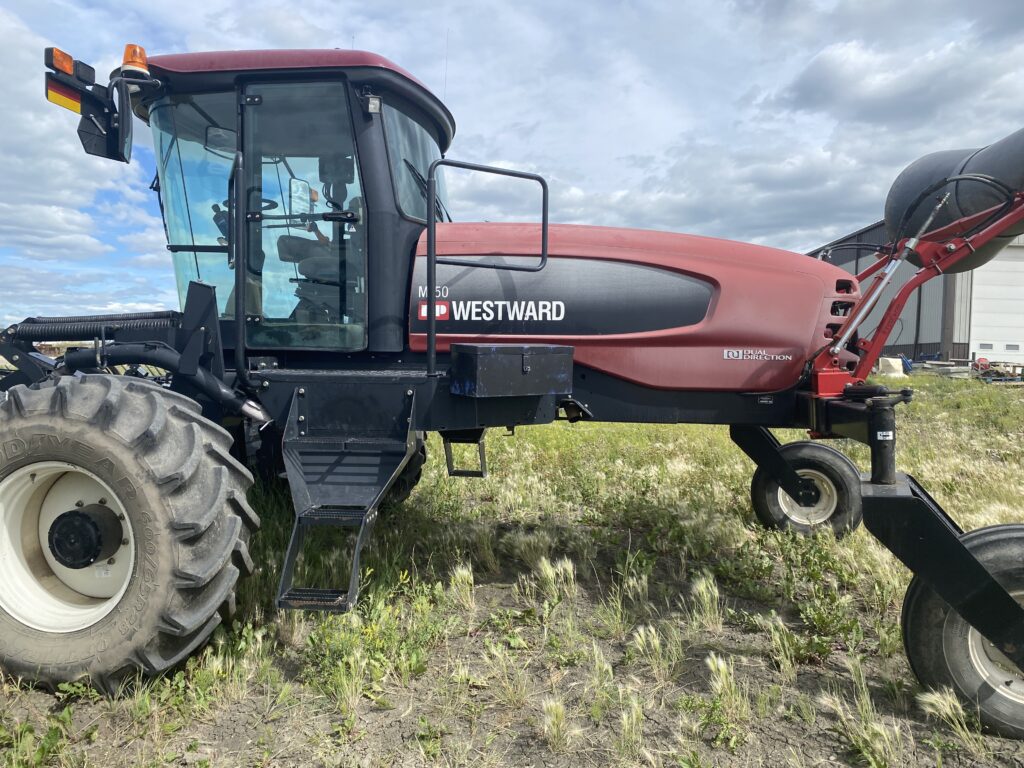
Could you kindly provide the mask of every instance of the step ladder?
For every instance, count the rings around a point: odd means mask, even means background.
[[[360,556],[373,528],[380,502],[416,450],[413,426],[414,393],[404,387],[391,387],[375,393],[374,408],[351,408],[354,401],[344,395],[358,393],[356,386],[365,392],[365,384],[352,383],[353,390],[347,393],[345,384],[333,384],[329,393],[312,393],[308,398],[304,389],[296,388],[283,438],[283,456],[295,512],[293,528],[281,575],[277,604],[282,609],[318,610],[339,613],[349,611],[357,602],[360,583]],[[318,528],[327,526],[358,529],[347,586],[330,588],[293,586],[296,564],[310,535]],[[341,418],[324,416],[324,409],[331,406],[354,411]]]
[[[481,478],[487,478],[486,450],[484,440],[485,428],[475,429],[445,431],[441,432],[443,447],[448,475],[452,477]],[[478,468],[460,468],[456,467],[452,448],[452,444],[473,445],[477,447]]]

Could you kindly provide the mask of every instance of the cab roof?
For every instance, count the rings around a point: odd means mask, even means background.
[[[259,72],[273,72],[290,73],[299,70],[317,71],[342,70],[354,81],[391,89],[426,112],[437,125],[441,136],[442,151],[446,151],[455,134],[455,119],[439,98],[414,76],[385,57],[371,52],[346,49],[278,49],[196,52],[148,56],[149,67],[155,77],[164,78],[175,85],[176,90],[196,90],[224,86],[238,75]]]

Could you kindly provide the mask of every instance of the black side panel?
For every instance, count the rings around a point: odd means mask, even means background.
[[[649,388],[581,366],[575,365],[572,399],[584,406],[596,421],[612,422],[660,423],[740,424],[759,425],[767,427],[791,427],[804,426],[802,418],[798,415],[795,389],[771,393],[753,393],[665,390]]]
[[[714,286],[695,277],[656,267],[602,259],[551,258],[543,271],[533,273],[438,265],[437,332],[449,334],[525,335],[577,336],[637,333],[689,326],[699,322],[708,314]],[[411,333],[426,333],[426,259],[417,259],[410,302]],[[494,256],[480,258],[485,263],[518,263],[523,259]]]
[[[353,114],[357,146],[361,162],[362,186],[367,212],[367,239],[368,249],[366,289],[368,294],[368,352],[402,352],[405,342],[406,292],[410,273],[413,250],[424,226],[400,217],[397,211],[384,139],[381,114],[367,115],[357,107]],[[358,105],[358,99],[353,96],[352,103]]]
[[[414,244],[418,238],[420,227],[413,233],[408,232],[412,224],[394,212],[369,213],[369,255],[367,267],[368,316],[368,352],[402,352],[405,345],[405,294]]]

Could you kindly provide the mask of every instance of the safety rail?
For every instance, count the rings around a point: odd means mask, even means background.
[[[520,272],[539,272],[546,266],[548,258],[548,222],[549,196],[547,183],[543,177],[530,173],[441,158],[430,164],[427,177],[427,375],[436,377],[436,268],[437,264]],[[445,166],[472,171],[535,181],[540,185],[542,192],[541,248],[540,261],[533,265],[519,265],[472,261],[466,259],[438,258],[436,251],[436,213],[438,209],[436,183],[437,168]]]
[[[229,198],[232,202],[232,217],[230,221],[229,256],[229,265],[234,267],[234,291],[235,341],[234,358],[236,374],[239,383],[245,388],[252,388],[247,365],[245,342],[246,338],[245,304],[248,258],[245,252],[246,234],[246,215],[247,203],[244,178],[244,154],[240,151],[236,151],[229,178]]]

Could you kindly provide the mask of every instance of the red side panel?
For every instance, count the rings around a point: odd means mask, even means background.
[[[825,344],[842,318],[835,316],[860,298],[856,280],[839,268],[803,255],[765,247],[691,235],[610,228],[552,225],[549,229],[549,255],[552,260],[572,259],[573,270],[559,264],[559,288],[567,298],[579,290],[601,290],[598,302],[614,318],[630,319],[645,308],[645,291],[637,291],[628,278],[596,289],[586,278],[596,261],[613,261],[622,266],[636,265],[648,280],[651,268],[685,275],[709,287],[707,307],[701,318],[684,326],[629,333],[611,333],[606,321],[601,332],[560,335],[557,323],[546,323],[544,335],[521,330],[510,335],[480,323],[481,333],[468,332],[464,322],[457,333],[446,333],[446,318],[451,318],[461,303],[480,304],[482,300],[530,300],[532,282],[518,273],[505,273],[488,295],[470,295],[474,270],[461,267],[438,267],[438,284],[444,288],[444,307],[438,321],[438,350],[445,351],[451,342],[562,343],[575,346],[575,362],[639,384],[655,388],[736,391],[775,391],[795,385],[808,359]],[[438,256],[474,256],[538,258],[540,237],[538,225],[502,224],[440,224],[437,229]],[[416,314],[424,289],[425,237],[420,240],[410,302],[410,347],[418,352],[426,349],[426,336]]]

